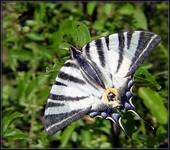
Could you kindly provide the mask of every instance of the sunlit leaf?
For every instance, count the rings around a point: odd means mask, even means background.
[[[141,87],[141,83],[143,86],[149,86],[153,87],[158,90],[162,89],[161,88],[161,87],[157,82],[155,78],[155,76],[154,76],[150,73],[148,71],[146,68],[147,67],[140,67],[135,73],[135,82],[137,82]]]
[[[144,13],[141,9],[142,8],[137,7],[135,11],[134,12],[135,26],[137,28],[143,29],[146,30],[148,29],[147,21],[146,17]]]
[[[128,3],[129,4],[126,4],[119,8],[118,12],[123,15],[130,15],[134,13],[135,9],[132,4]]]
[[[10,54],[13,59],[26,60],[30,60],[33,56],[32,52],[25,50],[10,50]]]
[[[83,142],[86,147],[90,147],[90,144],[89,144],[91,140],[91,136],[90,132],[84,130],[83,129],[81,133],[83,140]]]
[[[104,11],[103,9],[104,13],[107,15],[110,15],[112,11],[112,5],[114,4],[110,3],[106,3],[104,6],[104,9],[103,7]]]
[[[8,128],[5,133],[4,136],[4,138],[10,138],[12,140],[20,140],[18,139],[22,140],[20,139],[24,140],[28,140],[28,135],[20,130],[15,128]]]
[[[163,100],[158,93],[159,92],[156,92],[149,88],[145,87],[141,87],[140,89],[139,87],[138,93],[140,97],[143,101],[146,107],[150,110],[152,114],[160,124],[166,124],[167,122],[168,116],[166,107],[164,105]]]
[[[96,20],[94,24],[93,23],[93,28],[97,30],[102,30],[104,28],[104,24],[102,20]]]
[[[92,2],[89,2],[87,5],[87,11],[88,15],[90,15],[91,16],[96,6],[96,3]]]
[[[78,44],[82,47],[91,40],[90,32],[89,31],[87,27],[87,26],[82,23],[78,22],[75,22],[74,25],[74,29],[77,30],[77,40]]]
[[[46,38],[44,36],[39,34],[33,33],[28,33],[26,36],[30,39],[34,41],[42,41]]]
[[[68,143],[69,139],[70,139],[73,132],[76,126],[75,122],[74,124],[73,122],[71,125],[66,128],[65,129],[62,134],[61,141],[61,145],[60,146],[61,148],[66,147],[66,146]]]
[[[38,77],[31,81],[30,82],[28,86],[27,87],[25,95],[26,95],[28,101],[32,96],[33,96],[38,89],[37,87],[41,88],[41,87],[45,82],[47,80],[47,76],[38,76]]]
[[[73,21],[69,19],[67,19],[63,21],[60,26],[60,30],[62,33],[63,34],[68,34],[69,33],[70,35],[72,28],[72,23]]]
[[[23,114],[19,112],[13,112],[9,111],[11,112],[6,113],[4,117],[3,115],[3,121],[2,119],[3,127],[3,134],[5,134],[10,125],[11,124],[18,118],[23,117]]]
[[[51,37],[52,42],[52,46],[54,49],[58,49],[59,46],[63,38],[61,32],[57,31],[59,32],[56,32],[52,33],[52,39]]]

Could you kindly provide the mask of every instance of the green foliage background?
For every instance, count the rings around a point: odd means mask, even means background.
[[[2,34],[3,38],[2,45],[3,50],[2,55],[3,71],[2,78],[3,82],[2,99],[3,99],[2,106],[2,136],[1,143],[3,147],[10,148],[50,148],[54,147],[59,148],[73,147],[86,148],[110,148],[114,147],[127,148],[167,147],[168,101],[168,41],[168,2],[143,2],[137,3],[128,2],[118,3],[91,2],[87,3],[77,2],[3,2]],[[48,136],[45,132],[42,124],[44,109],[51,86],[57,74],[64,62],[68,59],[70,55],[68,50],[70,45],[81,47],[89,41],[93,39],[120,31],[135,30],[146,30],[154,32],[160,35],[162,40],[158,47],[154,49],[151,55],[137,71],[135,75],[135,85],[133,90],[135,97],[133,101],[138,112],[151,124],[156,128],[154,133],[140,120],[130,113],[127,113],[123,119],[124,125],[127,131],[131,134],[131,138],[127,138],[121,130],[118,131],[118,135],[114,135],[112,128],[113,124],[107,120],[98,118],[92,119],[86,116],[70,125],[66,128],[52,136]]]

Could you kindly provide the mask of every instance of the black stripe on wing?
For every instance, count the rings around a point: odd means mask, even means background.
[[[94,88],[94,89],[98,90],[99,89],[95,86],[94,82],[93,82],[87,77],[83,74],[82,75],[88,84]]]
[[[55,123],[59,122],[65,118],[66,118],[80,111],[81,110],[76,110],[69,112],[65,113],[55,114],[46,115],[45,117],[46,123],[46,128]]]
[[[137,47],[134,58],[133,58],[132,62],[134,62],[135,59],[139,56],[143,49],[145,49],[151,39],[151,38],[154,34],[155,33],[145,32],[141,32],[140,35]]]
[[[109,36],[106,36],[105,38],[105,42],[108,50],[110,50],[109,47]]]
[[[95,41],[95,44],[97,48],[97,50],[99,57],[100,62],[103,68],[105,65],[105,58],[104,53],[103,44],[101,39],[99,39]]]
[[[86,55],[89,59],[91,59],[90,54],[90,43],[87,43],[85,47],[85,51]]]
[[[59,114],[55,115],[48,115],[44,117],[45,121],[45,126],[46,132],[49,134],[47,135],[52,135],[56,132],[62,129],[74,121],[75,121],[79,119],[85,115],[86,114],[90,112],[91,107],[89,107],[83,110],[79,109],[80,110],[76,110],[68,113]]]
[[[160,36],[150,32],[142,32],[141,31],[140,36],[136,52],[135,51],[135,55],[132,59],[132,62],[128,72],[126,75],[126,76],[130,76],[129,75],[134,73],[134,72],[140,64],[142,64],[145,58],[150,54],[151,50],[155,48],[159,43],[161,41],[161,37]],[[155,36],[154,38],[152,37]]]
[[[127,49],[129,49],[130,48],[132,36],[133,32],[132,31],[128,31],[130,32],[127,32]]]
[[[123,53],[125,45],[124,40],[125,42],[124,34],[121,32],[118,33],[119,47],[119,56],[118,63],[116,71],[117,73],[122,63],[123,57]]]
[[[56,114],[48,115],[44,116],[45,120],[45,127],[46,129],[51,126],[57,123],[58,123],[64,119],[70,117],[68,116],[72,116],[74,114],[79,112],[81,110],[76,110],[66,113]],[[63,126],[64,128],[64,125]]]
[[[67,86],[67,85],[58,81],[55,81],[54,85],[55,84],[56,85],[63,86]]]
[[[66,67],[72,67],[78,69],[80,68],[75,64],[76,63],[71,62],[68,62],[63,65]]]
[[[82,80],[78,78],[68,74],[61,71],[60,72],[58,76],[60,78],[64,80],[68,80],[74,82],[75,83],[84,84],[86,83]]]
[[[64,100],[69,101],[78,101],[86,98],[89,96],[72,97],[70,96],[58,95],[50,93],[49,97],[48,98],[53,100],[64,101]]]
[[[53,107],[64,106],[64,104],[63,103],[59,103],[47,102],[46,106],[46,110],[48,107]]]

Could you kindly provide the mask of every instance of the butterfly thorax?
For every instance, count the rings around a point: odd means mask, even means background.
[[[114,88],[108,87],[110,88],[106,88],[102,96],[102,99],[103,103],[107,105],[112,107],[113,108],[121,106],[121,102],[118,97],[118,90],[115,88]]]
[[[110,108],[115,108],[120,106],[121,105],[121,101],[119,100],[119,96],[118,89],[110,87],[106,87],[105,83],[102,81],[104,81],[104,77],[101,74],[99,70],[95,64],[94,62],[88,61],[88,59],[83,57],[82,52],[77,49],[73,47],[71,47],[72,53],[72,58],[76,60],[79,66],[82,71],[82,73],[90,83],[96,86],[97,89],[99,87],[103,89],[103,94],[101,96],[101,100],[103,104],[104,105],[109,107]]]

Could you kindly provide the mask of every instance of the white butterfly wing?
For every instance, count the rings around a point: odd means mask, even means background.
[[[144,60],[149,54],[153,48],[157,46],[157,45],[160,41],[160,36],[157,35],[151,32],[139,31],[136,31],[132,32],[126,32],[113,34],[93,41],[89,43],[82,48],[83,54],[84,56],[93,62],[94,62],[104,75],[108,83],[105,83],[109,86],[110,86],[114,87],[118,89],[124,86],[128,79],[126,76],[133,74],[136,69]]]
[[[87,82],[82,75],[82,74],[78,66],[75,61],[76,60],[68,60],[61,69],[53,85],[49,95],[46,107],[44,116],[45,122],[45,128],[48,134],[51,135],[63,128],[72,122],[79,119],[80,118],[92,110],[92,105],[94,106],[99,103],[100,103],[99,99],[96,97],[101,96],[101,91],[98,90],[100,89],[96,89]]]
[[[153,33],[149,32],[137,31],[132,32],[126,32],[114,34],[93,41],[89,43],[82,48],[82,56],[92,63],[94,68],[95,66],[101,76],[106,88],[109,87],[114,87],[121,90],[121,97],[125,97],[125,99],[128,99],[130,94],[127,91],[122,89],[132,86],[126,82],[130,79],[126,76],[133,74],[136,69],[144,60],[148,55],[153,48],[160,42],[160,37]],[[49,95],[48,100],[46,107],[44,116],[45,122],[45,128],[48,134],[51,135],[70,124],[72,122],[79,119],[86,114],[92,112],[93,113],[99,112],[102,107],[98,106],[102,106],[102,102],[101,98],[103,93],[105,89],[95,85],[89,80],[85,77],[88,77],[87,71],[89,75],[93,75],[95,69],[92,69],[93,73],[89,72],[89,68],[85,68],[90,65],[83,66],[86,72],[85,74],[79,66],[79,65],[75,59],[69,59],[64,65],[61,69],[53,85]],[[129,103],[125,103],[125,108],[129,107]],[[93,78],[93,81],[98,81],[97,79]],[[127,97],[123,96],[127,94]]]

